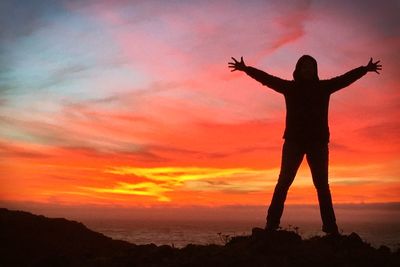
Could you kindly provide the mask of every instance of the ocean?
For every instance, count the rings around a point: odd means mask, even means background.
[[[212,221],[168,220],[161,221],[149,220],[90,220],[85,223],[91,229],[101,233],[114,239],[124,240],[137,244],[148,244],[153,243],[157,245],[168,245],[180,248],[190,244],[218,244],[222,245],[228,241],[231,237],[250,234],[253,227],[264,227],[263,221],[239,220]],[[344,222],[338,227],[343,234],[349,234],[355,232],[365,241],[376,247],[383,245],[387,246],[393,250],[400,249],[400,224],[397,222],[389,223],[387,222],[383,223],[371,221],[367,221],[359,222]],[[281,224],[283,228],[295,230],[304,238],[325,234],[320,230],[321,226],[319,221],[299,222],[294,227],[284,222]]]
[[[50,217],[61,217],[82,222],[89,228],[112,238],[126,241],[137,244],[144,244],[169,245],[180,248],[190,244],[217,244],[224,245],[232,236],[249,235],[254,227],[264,227],[265,221],[266,206],[243,206],[235,205],[231,206],[213,207],[194,206],[173,208],[169,207],[129,208],[112,207],[108,208],[87,206],[72,207],[64,206],[45,207],[41,206],[17,206],[3,205],[11,209],[29,211],[35,214],[40,214]],[[393,203],[345,204],[335,204],[335,211],[339,230],[344,234],[356,233],[365,241],[376,247],[384,245],[394,250],[400,249],[400,202]],[[321,230],[321,221],[318,205],[286,205],[282,219],[281,226],[286,229],[296,229],[303,239],[318,235],[325,235]]]

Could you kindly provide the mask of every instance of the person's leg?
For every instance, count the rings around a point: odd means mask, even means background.
[[[339,232],[336,224],[336,220],[332,202],[332,200],[328,180],[328,173],[329,151],[327,143],[317,143],[309,146],[307,150],[306,157],[312,173],[313,182],[317,190],[321,216],[323,224],[322,230],[327,233],[335,234]]]
[[[268,210],[267,219],[266,229],[273,230],[277,229],[279,226],[284,207],[284,202],[285,202],[288,190],[293,181],[304,156],[304,152],[301,146],[295,143],[285,141],[282,152],[281,168],[277,184],[276,185],[271,203]]]

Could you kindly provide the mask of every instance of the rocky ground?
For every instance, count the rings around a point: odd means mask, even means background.
[[[90,230],[80,223],[59,218],[55,219],[48,218],[21,211],[12,211],[2,208],[0,212],[0,266],[152,266],[186,266],[190,267],[203,266],[211,267],[216,266],[323,266],[400,266],[400,250],[392,251],[384,245],[377,249],[364,242],[355,232],[349,235],[314,237],[307,239],[303,239],[296,232],[288,231],[266,232],[262,229],[254,228],[251,236],[239,236],[232,238],[225,246],[215,245],[189,245],[180,249],[169,246],[143,245],[137,245],[118,240],[114,240],[99,233]]]

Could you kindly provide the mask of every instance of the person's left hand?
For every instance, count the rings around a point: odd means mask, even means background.
[[[232,59],[235,62],[231,62],[227,63],[230,65],[227,67],[232,68],[231,72],[238,70],[243,71],[245,71],[246,67],[247,67],[244,62],[242,56],[240,62],[238,62],[233,56]]]
[[[379,74],[381,74],[378,71],[382,70],[382,66],[381,64],[377,64],[381,61],[379,60],[375,62],[374,63],[372,58],[373,57],[371,57],[369,62],[366,67],[369,72],[373,71]]]

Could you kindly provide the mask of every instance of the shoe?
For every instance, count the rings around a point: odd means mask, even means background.
[[[324,225],[323,224],[322,231],[329,235],[336,236],[340,235],[339,230],[338,232],[338,228],[336,224],[332,225],[328,226]]]
[[[279,227],[279,225],[271,224],[270,224],[267,222],[265,226],[265,231],[269,231],[269,232],[273,231],[277,231]]]

